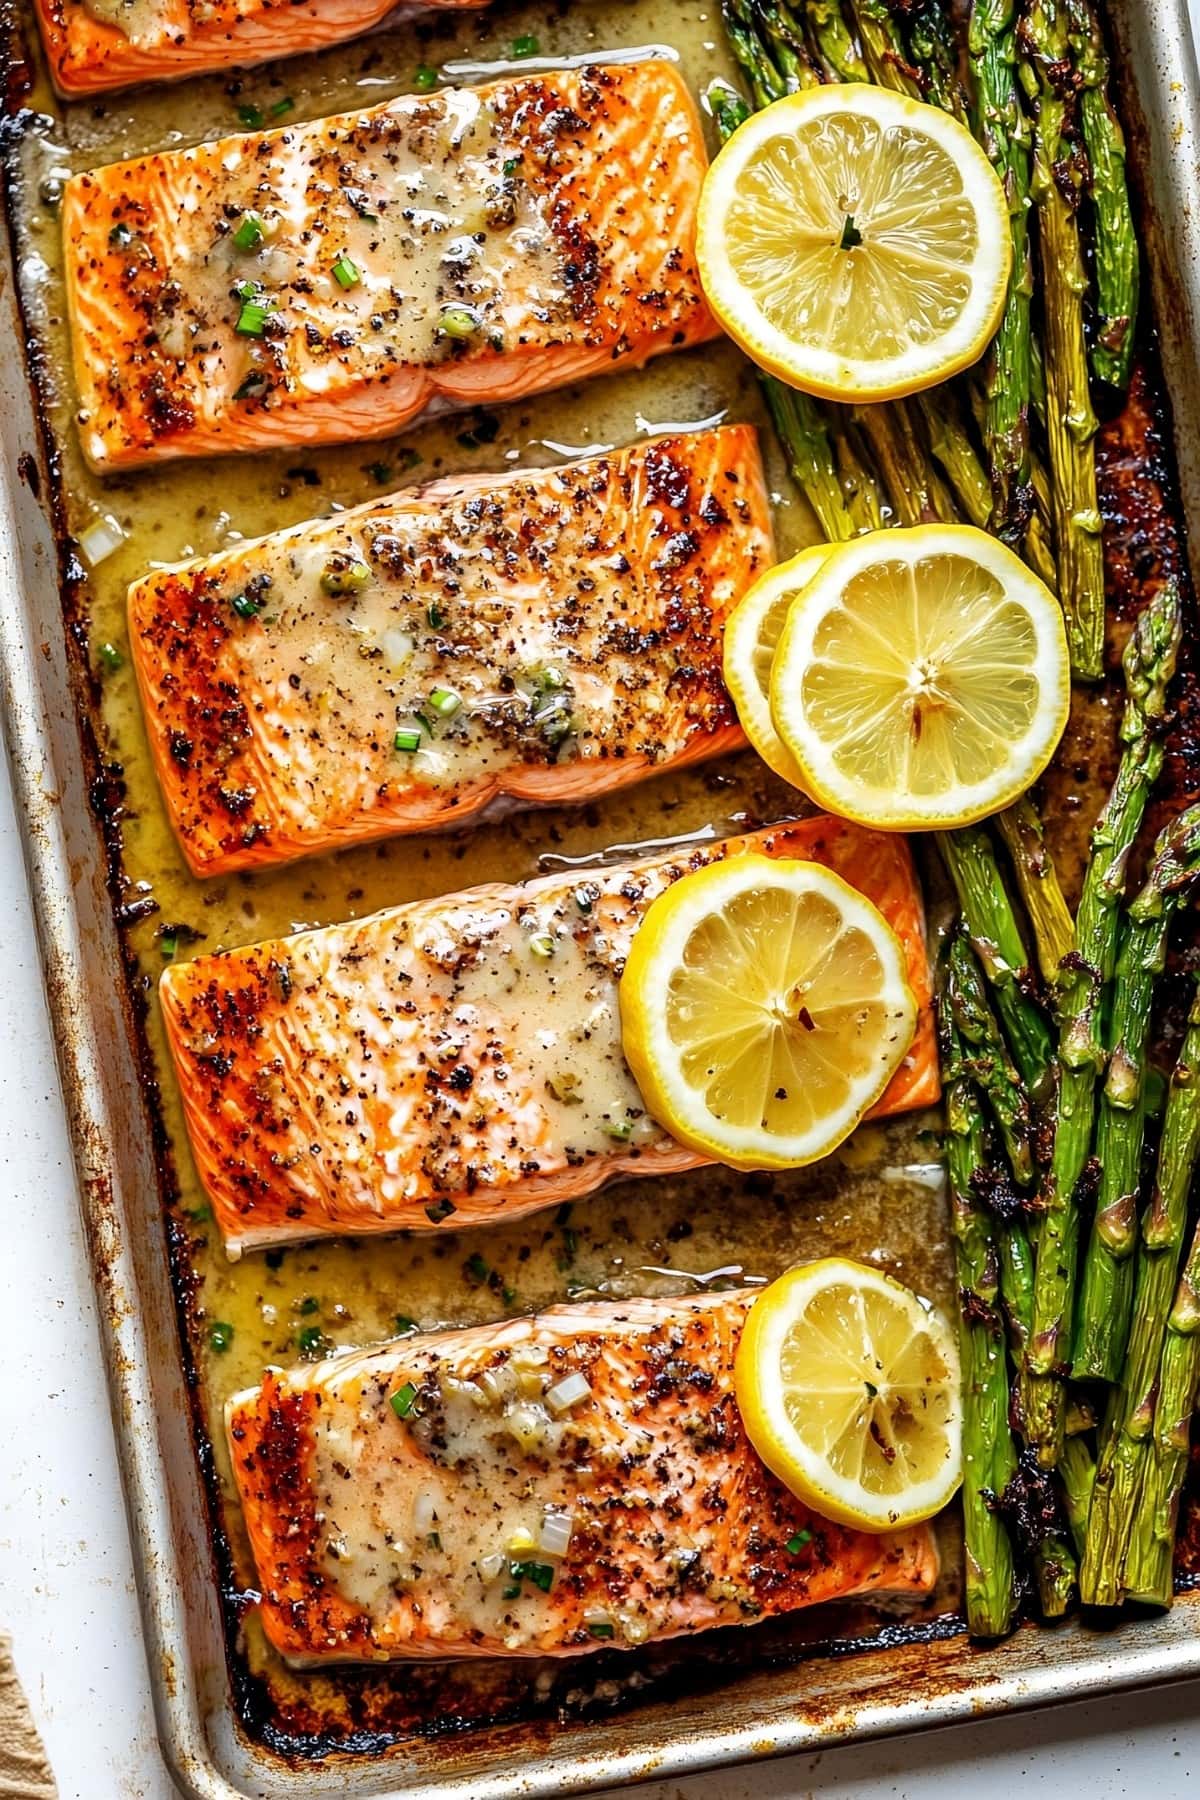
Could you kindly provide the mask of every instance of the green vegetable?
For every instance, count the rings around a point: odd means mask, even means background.
[[[460,709],[462,704],[460,695],[452,689],[439,686],[433,689],[429,696],[428,704],[440,717],[447,718],[453,717]]]
[[[361,279],[361,273],[358,267],[350,257],[344,253],[337,258],[332,267],[332,275],[342,289],[347,290],[358,284]]]
[[[537,36],[533,34],[522,34],[513,39],[511,46],[511,54],[514,59],[522,60],[539,55],[540,49],[540,42]]]
[[[439,327],[444,336],[456,341],[464,341],[470,339],[478,331],[480,324],[479,316],[470,308],[462,305],[452,305],[445,308],[440,316]]]
[[[123,666],[123,657],[119,648],[109,641],[105,641],[97,647],[97,655],[105,670],[109,672],[115,672]]]
[[[243,301],[235,326],[236,333],[244,336],[259,337],[263,336],[265,323],[274,309],[273,303],[264,299]]]
[[[419,1331],[420,1327],[416,1321],[406,1314],[396,1314],[394,1320],[394,1329],[398,1335],[407,1335]]]
[[[265,228],[261,218],[256,212],[250,211],[243,215],[233,235],[234,246],[240,251],[247,252],[254,251],[265,239]]]
[[[411,1414],[416,1399],[417,1391],[415,1384],[408,1382],[390,1396],[390,1404],[395,1415],[401,1419],[405,1419]]]
[[[285,96],[270,106],[270,116],[274,118],[282,117],[294,109],[295,103],[291,96]]]
[[[437,86],[438,78],[437,70],[429,65],[419,65],[414,74],[414,87],[419,92],[428,92]]]
[[[250,103],[238,107],[237,116],[242,125],[249,129],[254,130],[260,128],[264,122],[264,116],[259,107]]]
[[[247,593],[243,592],[231,597],[230,606],[237,616],[247,620],[255,618],[261,610],[263,602],[259,599]]]
[[[422,733],[419,727],[402,727],[395,733],[394,748],[398,751],[408,753],[414,753],[421,747]]]
[[[513,1582],[518,1583],[527,1580],[543,1592],[548,1592],[552,1586],[555,1572],[553,1565],[532,1561],[517,1561],[510,1564],[510,1575]]]
[[[212,1351],[219,1354],[225,1354],[231,1346],[234,1338],[234,1328],[231,1323],[224,1321],[214,1321],[209,1325],[207,1336],[209,1345]]]
[[[320,585],[324,593],[331,597],[347,597],[359,592],[371,582],[371,570],[366,563],[345,553],[335,553],[328,560],[320,578]]]
[[[794,1556],[800,1553],[812,1540],[813,1534],[810,1529],[804,1528],[789,1539],[786,1546],[788,1553]]]

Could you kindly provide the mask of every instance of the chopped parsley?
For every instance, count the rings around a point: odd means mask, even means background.
[[[408,1382],[390,1396],[390,1404],[395,1415],[401,1419],[405,1419],[411,1414],[416,1398],[417,1390],[415,1384]]]

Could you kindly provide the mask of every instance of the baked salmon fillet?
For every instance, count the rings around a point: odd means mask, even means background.
[[[129,590],[130,636],[153,757],[175,829],[193,872],[212,875],[339,847],[355,840],[464,822],[496,800],[524,804],[584,801],[666,767],[736,748],[743,740],[722,677],[723,620],[772,555],[769,508],[754,431],[742,426],[676,437],[554,469],[444,480],[150,576]]]
[[[938,1578],[938,1556],[928,1527],[867,1536],[813,1514],[766,1469],[747,1440],[734,1395],[734,1354],[753,1291],[565,1305],[533,1318],[403,1339],[286,1372],[269,1370],[261,1387],[233,1398],[226,1411],[234,1471],[257,1565],[265,1634],[283,1655],[297,1661],[577,1654],[753,1622],[828,1600],[874,1591],[924,1596]]]
[[[627,864],[552,875],[519,887],[492,885],[167,968],[159,992],[195,1160],[229,1253],[324,1235],[482,1225],[583,1196],[616,1176],[650,1176],[698,1167],[706,1160],[675,1142],[649,1117],[622,1052],[617,986],[633,934],[653,899],[684,873],[743,850],[817,861],[833,869],[876,904],[900,938],[920,1016],[915,1041],[876,1110],[887,1114],[933,1102],[939,1091],[921,898],[905,841],[820,815],[743,837],[691,845]]]
[[[364,33],[396,11],[463,10],[484,5],[487,0],[422,0],[421,6],[397,6],[397,0],[36,0],[36,10],[52,78],[57,91],[68,98],[98,93],[140,82],[183,78],[236,65],[244,66],[319,49]]]
[[[372,109],[122,163],[71,178],[62,198],[64,249],[82,444],[89,462],[102,473],[169,457],[373,439],[398,431],[427,409],[502,402],[714,336],[693,260],[694,222],[705,157],[698,113],[677,69],[653,60],[601,68],[577,68],[394,100]]]

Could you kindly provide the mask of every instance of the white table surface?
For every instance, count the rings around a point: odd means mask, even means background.
[[[169,1800],[176,1793],[158,1753],[132,1578],[131,1561],[75,1189],[6,763],[0,756],[0,1224],[0,1334],[5,1378],[0,1383],[0,1628],[13,1636],[16,1662],[65,1800]],[[1007,1800],[1014,1794],[1184,1800],[1200,1775],[1200,1681],[1128,1696],[1098,1700],[807,1757],[633,1790],[648,1800],[808,1800],[817,1793],[847,1800],[953,1800]],[[1200,19],[1200,0],[1191,0],[1193,30]]]

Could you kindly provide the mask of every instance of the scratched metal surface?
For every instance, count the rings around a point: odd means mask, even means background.
[[[996,1651],[972,1651],[954,1626],[928,1640],[827,1655],[801,1662],[760,1656],[690,1663],[687,1682],[609,1716],[596,1704],[582,1715],[525,1717],[455,1735],[406,1740],[380,1759],[347,1752],[319,1763],[286,1763],[235,1727],[222,1614],[213,1578],[209,1526],[194,1454],[192,1396],[181,1358],[178,1309],[164,1247],[158,1161],[147,1125],[143,1076],[94,810],[93,702],[65,628],[55,537],[44,512],[55,472],[42,459],[30,393],[17,358],[0,368],[0,582],[0,667],[8,745],[22,811],[51,1005],[79,1163],[81,1199],[103,1311],[115,1420],[139,1563],[140,1589],[163,1741],[180,1784],[197,1795],[424,1795],[472,1797],[571,1792],[961,1718],[1198,1672],[1200,1645],[1194,1602],[1184,1600],[1170,1616],[1097,1635],[1075,1624],[1054,1632],[1028,1628]],[[1124,53],[1125,100],[1145,196],[1144,239],[1171,399],[1185,513],[1200,520],[1200,378],[1195,359],[1200,270],[1196,225],[1196,77],[1183,7],[1175,0],[1113,0],[1109,14]],[[10,343],[19,340],[13,280],[6,269],[3,301]]]

